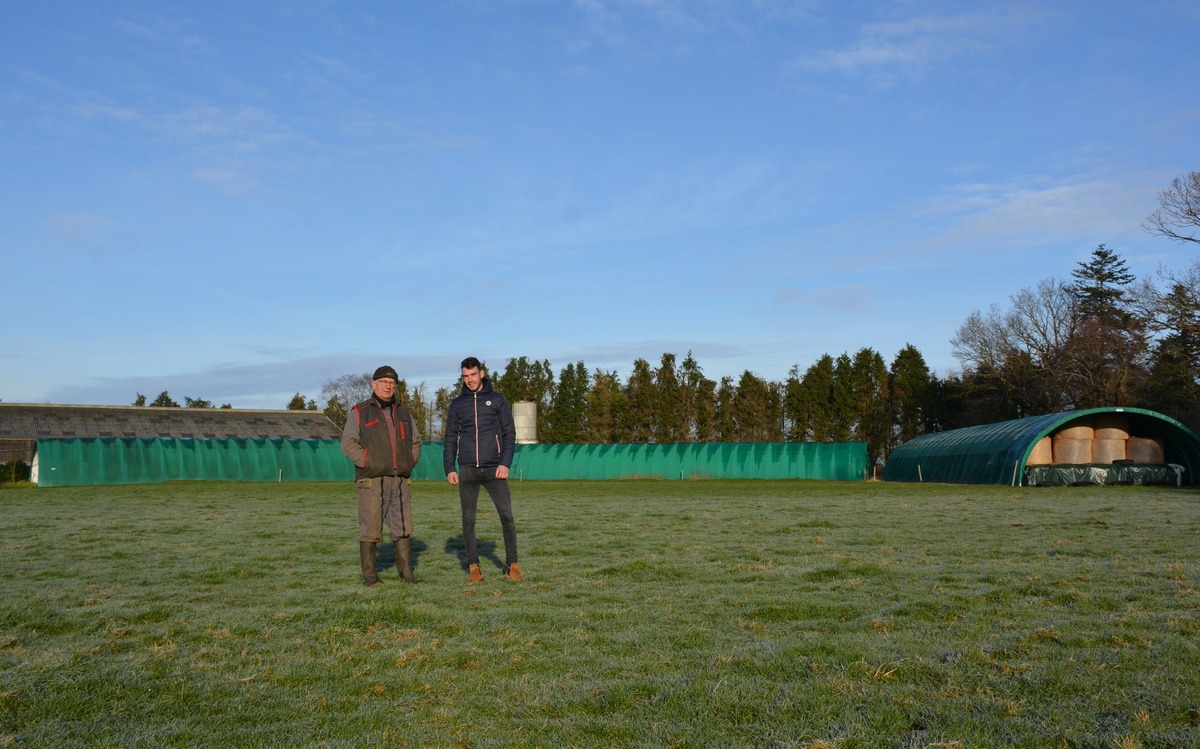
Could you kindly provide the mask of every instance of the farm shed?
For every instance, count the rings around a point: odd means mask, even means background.
[[[0,445],[12,459],[28,463],[33,469],[32,480],[42,486],[77,485],[108,483],[150,483],[172,480],[281,480],[304,481],[353,476],[339,449],[340,432],[321,412],[309,411],[20,404],[0,403]]]
[[[1200,485],[1200,436],[1172,418],[1152,411],[1134,408],[1107,407],[1057,413],[924,435],[908,441],[890,454],[884,473],[884,480],[895,481],[1018,485],[1108,484],[1112,483]]]

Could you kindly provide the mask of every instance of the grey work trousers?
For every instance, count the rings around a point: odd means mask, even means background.
[[[383,525],[387,526],[391,540],[395,541],[413,534],[413,525],[409,479],[397,476],[387,476],[375,478],[358,479],[355,483],[357,498],[357,512],[360,532],[359,541],[377,543],[381,541]]]

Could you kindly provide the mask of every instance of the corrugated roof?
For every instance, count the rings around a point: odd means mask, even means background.
[[[1038,440],[1075,422],[1097,414],[1121,413],[1129,419],[1130,431],[1144,437],[1154,437],[1163,439],[1167,462],[1183,465],[1185,469],[1184,484],[1200,484],[1200,437],[1178,421],[1159,413],[1137,408],[1106,407],[1034,416],[1021,419],[929,434],[908,441],[891,453],[884,471],[884,480],[952,483],[1020,485],[1029,456]]]
[[[65,438],[142,437],[195,438],[203,439],[234,438],[339,439],[341,431],[320,411],[266,410],[116,406],[22,404],[0,403],[0,440],[11,439],[27,440]]]

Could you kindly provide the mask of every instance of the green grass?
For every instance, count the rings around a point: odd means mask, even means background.
[[[1132,487],[1045,489],[866,483],[721,481],[520,482],[513,485],[525,583],[504,581],[499,524],[484,494],[479,511],[485,582],[465,584],[456,494],[444,483],[415,485],[417,586],[405,586],[390,568],[378,589],[359,585],[353,487],[348,484],[200,484],[0,490],[0,747],[603,747],[1200,747],[1200,491]]]

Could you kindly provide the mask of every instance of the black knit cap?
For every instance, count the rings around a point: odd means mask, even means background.
[[[384,365],[375,370],[372,379],[377,380],[387,378],[393,379],[398,382],[399,378],[394,368]]]

